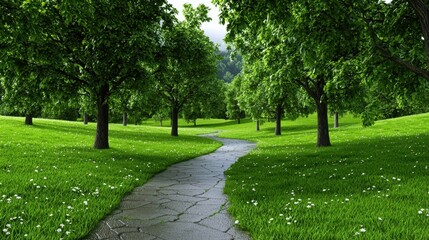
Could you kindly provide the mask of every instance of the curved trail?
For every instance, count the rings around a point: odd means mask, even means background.
[[[225,181],[224,171],[239,158],[251,151],[256,145],[246,141],[230,139],[220,139],[211,134],[204,136],[222,142],[224,145],[211,154],[201,156],[191,160],[172,165],[163,172],[156,175],[144,185],[136,188],[133,192],[122,200],[120,207],[100,223],[98,227],[91,233],[87,239],[94,240],[115,239],[130,240],[134,239],[155,240],[211,240],[249,239],[248,235],[234,227],[234,221],[227,212],[228,199],[223,192]]]

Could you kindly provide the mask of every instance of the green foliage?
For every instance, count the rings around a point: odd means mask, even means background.
[[[123,112],[127,113],[129,122],[135,124],[141,124],[141,122],[151,116],[156,109],[158,109],[160,103],[157,101],[151,101],[151,99],[155,99],[155,91],[152,89],[150,89],[151,84],[143,85],[136,89],[130,89],[124,88],[117,91],[112,97],[111,105],[110,110],[110,121],[119,123],[123,121]]]
[[[189,5],[185,5],[184,11],[185,21],[174,23],[173,27],[166,30],[162,33],[163,42],[161,48],[159,65],[157,70],[155,86],[158,92],[157,98],[162,97],[163,99],[162,103],[168,104],[171,110],[172,122],[172,135],[177,136],[177,120],[179,112],[186,107],[190,107],[187,113],[192,112],[192,107],[202,112],[203,106],[207,109],[210,109],[213,98],[220,95],[212,95],[221,91],[221,86],[216,76],[216,72],[217,48],[204,33],[200,28],[201,23],[211,19],[207,17],[207,7],[201,5],[194,9]]]
[[[222,59],[217,62],[218,71],[218,77],[227,83],[231,83],[235,76],[236,76],[241,72],[243,63],[242,62],[242,58],[241,54],[233,53],[233,52],[229,50],[227,51],[219,51],[218,53]]]
[[[20,116],[38,116],[40,115],[43,104],[47,97],[42,90],[43,88],[40,77],[36,75],[27,70],[21,74],[23,75],[10,78],[8,77],[3,78],[1,82],[4,89],[4,93],[2,95],[2,104],[3,112],[8,115],[15,113]]]
[[[254,66],[255,68],[251,69],[245,69],[241,75],[240,94],[237,98],[240,104],[243,108],[248,116],[249,116],[255,121],[261,121],[264,119],[272,118],[273,106],[270,106],[269,99],[269,93],[265,89],[264,84],[267,84],[266,78],[264,78],[264,71],[258,71],[262,69],[256,68],[258,66]]]
[[[367,49],[386,60],[405,71],[412,73],[429,81],[428,67],[429,51],[429,30],[426,21],[429,16],[429,6],[427,2],[419,0],[413,0],[409,1],[394,1],[389,4],[378,4],[370,2],[358,9],[366,23],[364,27],[371,47]],[[368,59],[374,56],[367,54]]]
[[[185,128],[180,138],[170,138],[166,130],[161,128],[134,126],[123,127],[115,124],[111,125],[111,141],[115,147],[108,151],[98,151],[89,147],[95,128],[94,123],[85,126],[81,123],[38,119],[35,126],[24,126],[22,118],[0,117],[0,211],[1,239],[61,239],[81,239],[98,224],[101,219],[117,207],[122,197],[134,188],[143,184],[154,174],[163,170],[169,165],[210,152],[221,145],[211,140],[193,136]]]
[[[382,119],[419,113],[428,111],[421,103],[425,100],[427,85],[424,75],[418,72],[427,68],[427,56],[424,38],[425,30],[421,28],[421,23],[413,6],[405,1],[394,1],[388,4],[371,2],[358,4],[355,8],[355,21],[361,21],[362,33],[364,37],[360,45],[359,54],[354,63],[354,68],[361,69],[361,81],[365,88],[365,102],[368,106],[364,107],[364,125],[371,123],[375,119]],[[422,2],[421,7],[427,8],[427,4]],[[416,3],[420,1],[408,1]]]
[[[327,106],[329,102],[326,85],[334,76],[333,67],[354,56],[360,37],[360,32],[351,30],[357,28],[353,19],[349,19],[348,12],[353,10],[349,8],[338,8],[342,1],[323,1],[315,4],[311,1],[260,1],[256,3],[247,1],[213,1],[221,7],[221,20],[228,23],[228,34],[227,39],[235,45],[239,51],[246,54],[246,64],[254,65],[257,61],[261,67],[256,71],[263,71],[268,78],[263,90],[268,92],[268,99],[279,109],[289,105],[289,109],[293,109],[291,116],[296,117],[299,113],[306,114],[308,110],[306,102],[302,103],[297,101],[304,98],[296,95],[301,88],[314,101],[319,117],[317,146],[329,146],[330,142],[327,121]]]
[[[162,108],[158,108],[156,112],[152,115],[152,117],[155,121],[159,122],[159,124],[161,127],[164,126],[163,123],[164,125],[163,121],[170,119],[171,119],[171,110],[168,108],[163,107],[165,108],[160,107]]]
[[[212,118],[225,118],[225,111],[226,107],[225,100],[226,85],[223,81],[218,80],[214,81],[211,81],[205,85],[204,95],[198,98],[193,99],[193,101],[186,103],[183,108],[183,117],[186,121],[191,122],[189,121],[195,122],[197,118],[203,118],[207,119]]]
[[[185,18],[185,20],[184,24],[191,28],[200,28],[202,23],[206,22],[210,22],[212,20],[208,15],[209,10],[210,12],[210,8],[203,4],[200,4],[194,9],[191,4],[185,2],[184,7],[183,14]]]
[[[137,88],[145,79],[149,79],[155,66],[156,56],[158,52],[159,34],[160,30],[171,25],[174,11],[171,5],[164,0],[149,1],[145,0],[119,1],[47,1],[43,0],[31,1],[20,1],[6,1],[14,6],[8,14],[12,19],[2,29],[6,37],[4,41],[5,49],[1,54],[2,63],[0,67],[7,81],[18,79],[29,82],[24,82],[14,89],[29,87],[36,93],[35,84],[29,84],[34,76],[38,83],[43,82],[48,91],[64,96],[80,91],[89,95],[90,100],[96,102],[98,114],[97,118],[100,128],[97,128],[97,137],[94,147],[99,148],[108,148],[108,116],[107,112],[110,96],[125,85]]]
[[[227,85],[225,102],[226,100],[226,114],[229,119],[233,119],[240,123],[240,119],[245,117],[245,113],[244,110],[240,104],[238,100],[238,99],[241,94],[241,86],[243,78],[243,76],[241,75],[237,75],[231,83]]]
[[[417,77],[429,79],[427,60],[429,56],[429,28],[426,23],[429,13],[429,5],[422,0],[404,1],[397,1],[387,4],[382,1],[320,1],[316,3],[312,1],[248,1],[216,0],[213,2],[221,8],[221,20],[228,25],[227,40],[235,45],[240,52],[245,53],[246,64],[256,69],[255,62],[263,61],[263,70],[270,84],[260,85],[263,91],[270,91],[270,87],[283,85],[286,80],[288,86],[295,85],[304,90],[315,103],[320,116],[319,133],[324,132],[317,140],[326,139],[322,145],[329,145],[329,135],[326,123],[326,104],[332,112],[350,112],[358,114],[363,113],[364,125],[372,124],[373,119],[399,116],[425,111],[420,102],[425,99],[426,94],[416,89],[428,89]],[[269,99],[281,94],[280,88],[268,94]],[[293,102],[305,99],[299,95]],[[302,113],[307,112],[309,108],[302,108]]]
[[[90,94],[86,93],[83,93],[78,97],[79,107],[80,105],[79,112],[82,117],[86,114],[92,119],[96,119],[97,114],[96,103],[95,99],[92,98]]]
[[[76,98],[72,98],[72,99],[60,101],[52,100],[51,101],[44,104],[41,111],[41,118],[56,119],[74,121],[75,121],[80,117],[79,112],[79,106],[78,101]]]

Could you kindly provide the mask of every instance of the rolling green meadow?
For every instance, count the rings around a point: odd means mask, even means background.
[[[226,172],[227,178],[225,191],[232,202],[229,211],[237,220],[238,226],[251,233],[253,239],[427,239],[429,235],[429,153],[429,113],[408,117],[379,121],[372,127],[362,128],[359,120],[348,117],[340,120],[340,128],[331,130],[331,139],[333,146],[325,148],[315,148],[316,138],[315,119],[311,118],[283,123],[283,135],[279,137],[272,136],[272,127],[255,134],[248,134],[254,127],[249,125],[247,129],[231,128],[220,135],[224,137],[248,139],[258,143],[257,149],[241,159]]]
[[[85,236],[102,218],[116,207],[124,195],[135,187],[143,184],[153,175],[173,163],[189,159],[215,150],[220,144],[208,139],[204,139],[184,133],[180,138],[171,138],[167,128],[163,128],[111,125],[110,130],[111,149],[102,151],[92,149],[95,132],[95,123],[90,123],[87,127],[81,123],[39,119],[35,119],[34,126],[25,126],[22,118],[0,117],[0,224],[1,230],[0,239],[75,239]]]
[[[237,226],[249,232],[254,239],[427,239],[429,232],[429,135],[428,125],[429,113],[380,121],[371,127],[363,128],[359,119],[347,115],[340,119],[340,129],[330,129],[332,147],[316,148],[316,115],[294,121],[283,121],[282,136],[274,136],[274,123],[265,123],[259,132],[255,131],[255,123],[247,119],[238,125],[234,121],[216,120],[197,120],[197,127],[180,121],[179,138],[169,137],[170,127],[158,127],[158,123],[150,120],[139,126],[110,124],[110,150],[96,150],[92,148],[95,132],[95,123],[86,126],[78,122],[35,119],[33,126],[25,126],[22,118],[0,117],[0,214],[1,239],[77,239],[83,237],[107,214],[118,206],[121,198],[135,187],[143,184],[152,176],[173,163],[189,159],[215,150],[221,144],[195,135],[220,130],[219,137],[243,139],[256,142],[257,148],[234,164],[227,172],[226,192],[231,202],[229,210],[236,220]]]

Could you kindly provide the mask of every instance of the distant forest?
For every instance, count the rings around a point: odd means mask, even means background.
[[[218,77],[228,83],[230,83],[234,78],[237,75],[241,72],[242,66],[243,65],[242,60],[242,56],[239,54],[234,54],[229,50],[227,51],[220,51],[217,53],[221,56],[221,60],[218,63]]]

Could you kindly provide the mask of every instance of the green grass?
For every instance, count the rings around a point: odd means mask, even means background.
[[[116,207],[124,195],[135,187],[143,184],[153,175],[173,163],[189,159],[216,149],[220,144],[214,141],[194,136],[199,130],[181,130],[180,138],[169,137],[169,129],[146,126],[123,126],[112,124],[110,128],[110,141],[111,149],[102,151],[92,149],[95,132],[95,123],[85,126],[82,123],[34,119],[35,126],[25,126],[23,118],[0,117],[0,239],[77,239],[86,235],[102,218]]]
[[[229,211],[239,221],[238,226],[248,231],[254,239],[426,239],[429,234],[429,135],[429,113],[413,116],[376,122],[375,126],[362,129],[360,120],[348,116],[340,119],[340,129],[331,129],[332,148],[316,148],[316,120],[315,115],[295,121],[283,121],[283,136],[274,136],[274,123],[265,123],[259,132],[255,132],[255,123],[246,119],[238,126],[234,121],[216,120],[198,120],[196,128],[192,123],[180,122],[179,138],[169,137],[170,127],[158,127],[158,122],[148,121],[142,126],[122,126],[114,124],[110,125],[110,150],[95,150],[91,148],[95,133],[95,123],[85,126],[81,123],[35,119],[35,126],[24,126],[22,118],[0,117],[0,239],[60,239],[75,239],[84,236],[107,214],[118,205],[121,198],[136,186],[144,184],[150,177],[172,163],[188,159],[215,150],[221,144],[194,135],[221,130],[220,136],[250,140],[258,143],[256,149],[233,165],[227,172],[226,192],[231,202]]]
[[[223,137],[247,139],[258,143],[257,149],[241,159],[228,170],[225,190],[231,201],[230,212],[239,222],[239,226],[250,233],[254,239],[348,239],[352,238],[371,239],[427,239],[429,231],[429,113],[377,122],[374,127],[362,128],[359,119],[348,117],[340,119],[340,129],[331,129],[331,140],[334,146],[326,148],[316,148],[316,120],[314,116],[293,122],[283,121],[283,135],[278,137],[273,136],[274,127],[271,123],[264,125],[262,131],[255,132],[253,123],[224,127]]]

